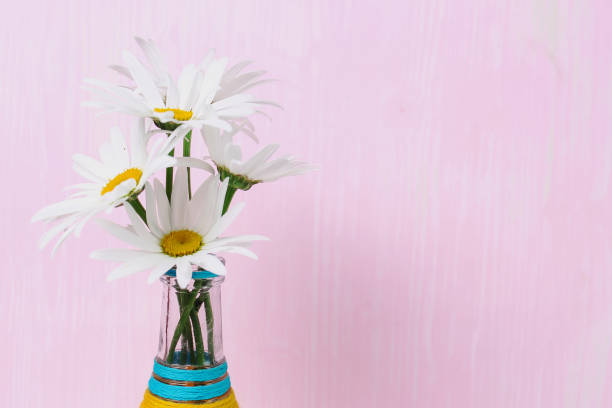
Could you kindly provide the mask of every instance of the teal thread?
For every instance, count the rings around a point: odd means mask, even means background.
[[[165,384],[152,377],[151,378],[148,385],[151,393],[159,397],[176,401],[197,401],[210,399],[219,397],[225,394],[230,389],[231,385],[229,376],[219,382],[202,386],[181,386]]]
[[[195,271],[193,272],[192,273],[192,278],[195,279],[206,279],[215,278],[219,276],[208,271]],[[169,271],[164,274],[167,275],[165,276],[176,277],[176,270],[174,269],[170,269]]]
[[[165,379],[177,381],[193,381],[197,382],[206,381],[211,381],[221,377],[227,372],[227,363],[225,362],[215,367],[203,369],[182,369],[170,367],[160,364],[155,360],[153,372],[160,377]]]

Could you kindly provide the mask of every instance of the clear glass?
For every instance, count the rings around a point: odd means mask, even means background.
[[[160,363],[178,367],[213,367],[223,363],[225,359],[223,351],[220,284],[225,280],[221,276],[203,279],[193,279],[185,290],[180,288],[175,277],[165,275],[160,279],[163,284],[163,293],[159,343],[157,359]]]

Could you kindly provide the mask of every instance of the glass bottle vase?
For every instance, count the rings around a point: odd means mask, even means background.
[[[231,385],[223,350],[221,304],[220,286],[225,278],[202,270],[194,271],[189,285],[185,288],[180,288],[175,275],[175,270],[171,270],[160,278],[163,288],[162,307],[158,348],[151,377],[140,408],[167,407],[178,407],[187,408],[193,405],[202,408],[231,408],[238,407]]]

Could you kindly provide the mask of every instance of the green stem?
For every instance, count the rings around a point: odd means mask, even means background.
[[[183,335],[185,339],[186,337],[187,348],[189,351],[188,355],[191,357],[191,361],[193,364],[194,358],[194,344],[193,337],[192,328],[190,320],[187,320]]]
[[[168,200],[170,203],[172,193],[173,175],[173,167],[170,167],[166,168],[166,192]],[[174,149],[169,152],[169,156],[173,157],[174,155]]]
[[[236,191],[236,188],[231,186],[232,185],[228,185],[224,201],[223,210],[222,214],[226,213],[229,207],[233,197]]]
[[[183,157],[190,157],[190,153],[191,137],[192,132],[190,130],[185,136],[183,140]],[[187,175],[188,189],[189,199],[191,199],[191,186],[190,169],[191,168],[187,167]]]
[[[137,196],[131,196],[127,201],[132,207],[144,222],[146,224],[147,224],[146,215],[146,211],[145,209],[140,202]]]
[[[190,356],[192,363],[194,358],[194,347],[192,329],[191,324],[188,320],[183,330],[181,339],[182,345],[181,359],[181,363],[184,364],[187,362],[187,357]],[[179,303],[181,314],[185,313],[185,297],[189,294],[177,292],[177,298]]]
[[[205,308],[206,321],[207,325],[207,337],[208,353],[210,357],[210,362],[213,366],[215,362],[214,357],[215,352],[214,335],[214,316],[212,311],[212,307],[210,297],[210,292],[207,291],[203,293],[197,298],[193,309],[198,317],[199,308],[204,304]],[[204,356],[202,356],[201,364],[205,364]],[[199,324],[199,318],[198,321]]]
[[[196,307],[193,308],[190,315],[196,346],[195,365],[204,365],[204,346],[202,334],[202,330],[197,311]]]
[[[185,330],[185,326],[189,321],[191,312],[193,308],[199,291],[202,287],[203,283],[201,280],[195,280],[194,288],[191,292],[185,293],[182,301],[183,305],[181,309],[180,317],[175,329],[169,348],[167,358],[167,362],[172,363],[177,344],[181,336]]]
[[[181,333],[180,341],[182,345],[180,354],[178,362],[181,364],[185,364],[187,359],[187,349],[188,347],[186,342],[186,338],[184,335],[184,329]],[[182,314],[184,309],[184,293],[183,293],[177,289],[176,295],[179,306],[180,314]],[[174,362],[174,356],[173,359]]]
[[[207,331],[208,353],[211,367],[215,365],[215,360],[214,327],[214,319],[211,302],[210,296],[210,292],[204,292],[204,303],[206,319]]]

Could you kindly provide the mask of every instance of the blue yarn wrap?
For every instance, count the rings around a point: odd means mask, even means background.
[[[149,391],[156,396],[167,399],[177,401],[200,401],[219,397],[223,395],[230,389],[231,385],[229,375],[220,381],[211,384],[190,386],[167,384],[158,380],[152,376],[149,381]],[[175,381],[203,382],[208,381],[213,381],[222,377],[227,374],[227,363],[225,362],[215,367],[202,369],[183,369],[166,366],[154,360],[153,374],[163,379]]]
[[[192,274],[192,279],[206,279],[215,278],[219,276],[208,271],[193,271]],[[175,277],[176,277],[176,271],[175,269],[171,269],[165,273],[166,276]]]
[[[205,400],[219,397],[225,394],[230,389],[231,385],[229,377],[227,377],[221,381],[216,383],[200,386],[182,386],[165,384],[151,377],[148,386],[151,393],[160,397],[163,398],[176,401],[194,401]]]

